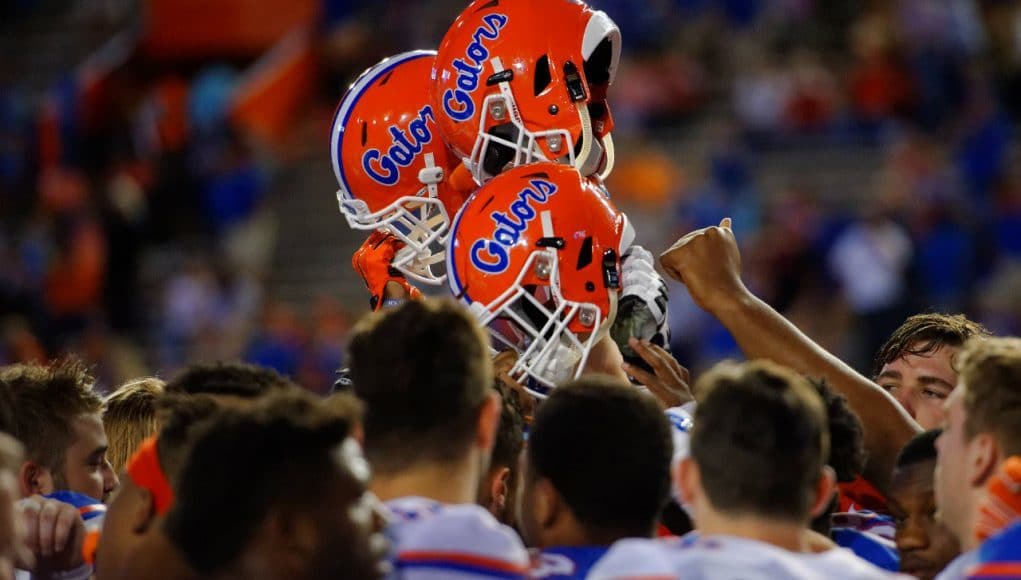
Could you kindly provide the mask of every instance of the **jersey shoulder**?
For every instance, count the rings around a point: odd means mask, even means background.
[[[394,540],[394,566],[400,578],[414,579],[443,578],[523,578],[527,575],[529,560],[527,552],[514,531],[500,523],[487,510],[475,505],[445,505],[428,516],[400,523],[398,533],[390,535]]]

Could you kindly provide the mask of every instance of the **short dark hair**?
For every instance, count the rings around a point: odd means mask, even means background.
[[[501,397],[502,401],[502,407],[499,424],[491,457],[491,466],[510,467],[515,470],[520,453],[524,445],[524,413],[517,393],[509,388],[498,378],[493,381],[494,388]]]
[[[837,482],[844,483],[854,481],[864,470],[867,458],[864,443],[862,422],[856,413],[851,409],[845,396],[831,388],[824,379],[807,378],[821,398],[827,417],[829,429],[829,454],[825,463],[835,470]]]
[[[808,380],[822,399],[829,426],[830,450],[825,463],[833,469],[838,482],[843,483],[854,481],[863,471],[866,460],[863,437],[863,429],[860,419],[848,405],[846,397],[829,387],[825,380],[808,377]],[[825,510],[811,521],[811,529],[825,535],[830,535],[832,526],[831,517],[838,505],[838,498],[836,493]]]
[[[366,403],[364,427],[366,455],[377,473],[396,473],[420,461],[448,462],[460,459],[473,443],[479,410],[492,391],[493,372],[486,335],[470,312],[452,300],[427,299],[405,303],[398,307],[369,315],[357,325],[349,346],[350,372],[356,395]]]
[[[942,429],[937,428],[923,432],[913,437],[901,450],[896,460],[895,467],[899,469],[929,461],[935,461],[937,458],[937,452],[935,444],[936,439],[942,434]]]
[[[349,434],[349,425],[340,416],[325,409],[314,396],[297,391],[268,394],[246,409],[223,409],[196,438],[180,475],[176,500],[164,523],[167,536],[201,575],[214,573],[235,561],[251,540],[260,523],[275,508],[298,509],[316,509],[326,493],[337,482],[323,475],[331,473],[332,454]]]
[[[253,364],[236,362],[190,364],[165,385],[166,394],[182,394],[191,395],[200,394],[238,397],[244,399],[254,399],[274,391],[300,388],[296,384],[272,369]]]
[[[961,347],[972,337],[990,335],[989,331],[981,324],[970,320],[961,314],[924,313],[909,317],[900,327],[895,330],[879,350],[874,360],[872,376],[878,377],[884,366],[910,354],[920,356],[929,355],[945,346]]]
[[[198,395],[166,395],[157,402],[157,415],[161,426],[157,438],[157,450],[160,466],[171,485],[175,488],[184,463],[190,452],[192,443],[199,433],[221,412],[222,408],[210,396]]]
[[[800,521],[808,516],[815,497],[816,484],[829,452],[829,436],[825,411],[820,397],[806,379],[786,368],[763,360],[741,364],[721,363],[702,376],[694,388],[698,402],[690,442],[691,455],[700,470],[702,485],[715,510],[734,515],[750,514],[790,521]]]
[[[83,414],[99,414],[103,407],[103,399],[93,390],[94,380],[85,362],[73,357],[67,357],[47,365],[31,364],[17,364],[0,368],[0,390],[6,390],[12,403],[13,421],[9,432],[25,446],[25,460],[30,460],[50,469],[59,478],[63,477],[67,449],[73,442],[72,420]]]
[[[618,537],[647,537],[654,529],[655,523],[669,497],[672,442],[668,419],[654,399],[637,391],[630,385],[606,377],[590,376],[557,387],[538,408],[529,432],[527,456],[531,481],[540,477],[548,479],[580,522],[591,531]]]

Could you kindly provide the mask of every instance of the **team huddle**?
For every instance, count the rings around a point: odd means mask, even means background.
[[[740,252],[729,220],[684,236],[658,257],[661,268],[729,331],[751,363],[724,362],[695,378],[668,352],[667,284],[604,184],[614,165],[610,97],[621,55],[621,32],[609,16],[576,0],[476,0],[459,13],[436,51],[412,51],[384,59],[357,78],[338,104],[329,140],[340,210],[350,227],[369,233],[351,263],[368,288],[372,313],[355,326],[334,393],[322,400],[274,371],[239,363],[193,364],[172,379],[139,378],[100,398],[86,364],[74,359],[0,367],[0,579],[468,578],[621,579],[1021,578],[1021,338],[996,337],[960,314],[918,314],[907,319],[879,351],[871,378],[863,376],[811,340],[743,285]]]

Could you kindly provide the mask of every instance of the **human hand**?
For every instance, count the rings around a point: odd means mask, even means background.
[[[531,418],[534,414],[536,403],[535,397],[528,393],[520,383],[512,378],[509,373],[518,359],[518,353],[513,350],[506,350],[497,354],[493,359],[494,374],[496,378],[509,392],[514,394],[517,398],[526,422],[530,422]]]
[[[737,243],[731,228],[731,218],[724,218],[719,225],[700,229],[685,235],[660,255],[660,263],[671,277],[685,284],[697,305],[710,312],[747,291],[741,279],[741,258]]]
[[[592,346],[581,375],[594,374],[600,374],[607,375],[627,381],[627,377],[622,368],[624,362],[623,357],[617,345],[608,333]]]
[[[622,369],[646,388],[667,408],[680,406],[694,400],[690,387],[690,373],[665,349],[655,344],[649,342],[631,338],[628,345],[652,370],[651,372],[626,362],[622,364]]]
[[[70,570],[80,567],[84,562],[82,547],[85,535],[85,527],[79,512],[74,506],[57,500],[44,498],[40,496],[32,496],[18,502],[26,530],[26,544],[34,559],[34,564],[30,568],[38,575],[51,572]]]
[[[386,299],[421,299],[421,292],[409,283],[401,273],[391,266],[396,254],[404,245],[392,234],[377,230],[372,233],[352,256],[352,266],[362,278],[370,294],[370,306],[373,311],[379,310]]]
[[[632,246],[622,259],[621,292],[616,316],[610,329],[610,333],[624,357],[625,361],[642,366],[640,358],[628,345],[631,337],[661,345],[669,344],[670,339],[670,331],[667,318],[668,292],[666,283],[656,270],[653,256],[641,246]]]

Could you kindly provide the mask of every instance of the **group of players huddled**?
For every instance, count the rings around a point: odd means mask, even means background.
[[[612,117],[607,97],[620,59],[621,33],[610,17],[575,0],[475,0],[459,14],[436,51],[412,51],[383,60],[356,79],[338,105],[329,142],[341,211],[352,228],[370,232],[352,262],[369,291],[373,311],[355,327],[335,393],[323,401],[272,371],[238,363],[190,366],[167,383],[151,377],[128,383],[101,399],[84,363],[72,360],[0,367],[0,465],[0,579],[292,579],[457,578],[737,579],[1021,578],[1021,338],[995,337],[961,315],[921,314],[909,318],[881,349],[868,379],[814,343],[742,284],[739,251],[729,220],[682,237],[658,259],[663,271],[686,286],[694,301],[727,328],[751,363],[721,363],[695,380],[668,352],[666,284],[602,182],[613,169]],[[445,286],[452,297],[424,297],[419,286]]]

